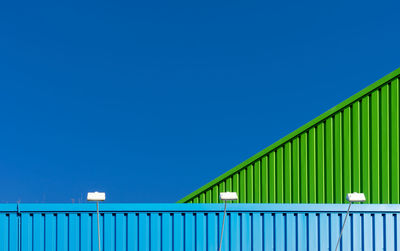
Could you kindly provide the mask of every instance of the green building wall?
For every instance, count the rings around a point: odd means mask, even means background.
[[[368,203],[400,203],[399,144],[399,86],[400,68],[393,72],[318,117],[222,175],[177,202],[180,203],[219,203],[218,193],[225,191],[234,191],[238,193],[240,203],[345,203],[345,194],[351,192],[364,192]]]

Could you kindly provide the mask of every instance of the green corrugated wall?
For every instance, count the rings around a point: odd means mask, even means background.
[[[218,192],[227,191],[234,191],[238,193],[240,203],[345,203],[345,194],[351,192],[364,192],[368,203],[400,203],[399,182],[399,84],[400,68],[305,125],[221,176],[183,198],[178,203],[219,203]]]

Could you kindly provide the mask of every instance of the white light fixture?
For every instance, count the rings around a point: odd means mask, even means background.
[[[222,226],[220,242],[219,249],[219,251],[221,251],[222,244],[222,240],[224,227],[225,217],[226,215],[227,201],[231,201],[238,200],[238,196],[236,192],[223,192],[221,193],[220,194],[220,199],[224,201],[225,203],[224,213]]]
[[[353,192],[355,193],[351,193],[347,194],[346,199],[347,201],[352,202],[364,202],[366,199],[364,194],[363,193],[359,193]]]
[[[105,201],[105,193],[103,192],[89,192],[87,195],[87,200],[90,201]]]
[[[96,201],[97,215],[97,219],[98,237],[98,245],[99,251],[101,251],[101,247],[100,232],[99,212],[99,201],[105,201],[105,197],[106,197],[104,192],[99,192],[95,191],[97,192],[89,192],[87,195],[87,200],[90,201]]]
[[[341,231],[336,247],[335,251],[337,251],[339,245],[343,232],[346,222],[347,219],[349,214],[350,208],[353,202],[365,202],[366,200],[366,198],[364,194],[362,193],[352,192],[354,193],[348,193],[346,197],[346,200],[349,201],[349,205],[344,221]]]
[[[223,192],[221,193],[220,194],[220,199],[224,201],[228,201],[237,200],[238,198],[237,193],[235,192]]]

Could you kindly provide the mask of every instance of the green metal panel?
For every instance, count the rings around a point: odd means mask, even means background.
[[[351,192],[362,192],[366,194],[367,203],[400,203],[400,176],[399,128],[400,68],[313,120],[249,159],[177,202],[180,203],[219,203],[218,193],[222,191],[233,191],[238,192],[240,203],[345,203],[345,194]]]

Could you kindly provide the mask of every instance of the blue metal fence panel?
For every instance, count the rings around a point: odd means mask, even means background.
[[[166,250],[218,250],[223,214],[223,205],[219,204],[101,204],[100,228],[101,234],[101,248],[105,251],[137,250],[141,251]],[[334,250],[346,212],[347,205],[273,204],[229,204],[221,250],[229,250],[234,251],[247,250]],[[68,250],[73,251],[98,250],[96,209],[94,204],[31,204],[11,205],[0,205],[0,251],[19,251]],[[344,231],[339,250],[400,250],[400,205],[354,205]]]

